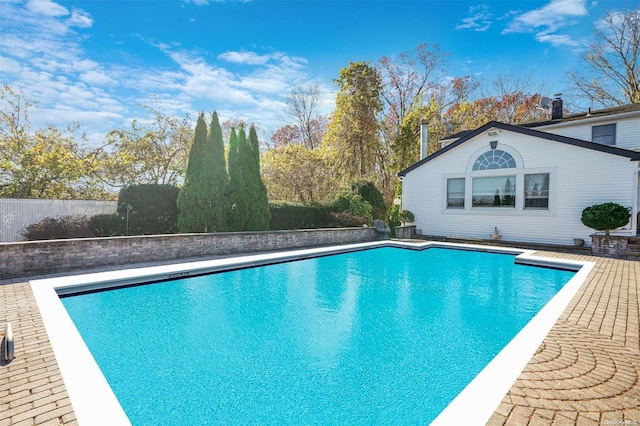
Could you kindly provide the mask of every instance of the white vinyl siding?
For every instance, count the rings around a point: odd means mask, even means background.
[[[592,141],[592,127],[595,126],[610,124],[616,124],[616,147],[631,150],[640,150],[640,117],[632,117],[634,118],[592,121],[586,120],[579,120],[574,123],[567,123],[560,127],[546,126],[534,127],[532,129],[588,141]]]
[[[580,222],[581,211],[586,207],[598,203],[615,202],[627,207],[634,207],[633,214],[637,213],[634,197],[638,180],[637,170],[638,164],[628,158],[502,130],[498,146],[510,147],[522,157],[522,164],[515,170],[499,170],[485,171],[503,175],[517,173],[516,187],[518,192],[515,208],[475,208],[466,204],[464,208],[448,209],[446,205],[447,178],[467,177],[465,190],[468,201],[472,190],[471,174],[481,173],[467,170],[470,159],[489,148],[489,141],[496,138],[480,135],[411,171],[403,179],[403,208],[414,212],[417,228],[425,235],[452,236],[487,239],[497,227],[504,240],[537,242],[561,244],[572,244],[572,238],[582,238],[590,242],[589,236],[594,232]],[[525,208],[524,194],[525,175],[549,173],[549,208]],[[636,235],[630,228],[619,235]]]

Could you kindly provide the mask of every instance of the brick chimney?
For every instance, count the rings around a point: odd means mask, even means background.
[[[563,117],[563,102],[561,97],[562,93],[554,94],[554,98],[555,97],[552,102],[551,115],[551,119],[553,120],[558,119],[562,119]]]

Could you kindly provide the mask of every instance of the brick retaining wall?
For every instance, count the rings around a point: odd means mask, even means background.
[[[305,247],[373,241],[376,237],[374,228],[341,228],[286,231],[217,233],[203,234],[186,234],[58,240],[9,243],[0,244],[0,280],[78,270],[99,266],[131,264],[130,263],[197,257],[280,250]]]

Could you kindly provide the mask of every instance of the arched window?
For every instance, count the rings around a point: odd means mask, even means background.
[[[481,154],[474,163],[472,169],[473,171],[480,170],[502,169],[509,168],[516,168],[516,162],[512,155],[502,150],[494,149]]]

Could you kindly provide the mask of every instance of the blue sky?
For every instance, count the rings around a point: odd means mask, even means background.
[[[498,74],[516,73],[546,82],[551,94],[568,90],[566,72],[582,65],[580,57],[593,39],[593,29],[605,12],[637,7],[639,2],[610,0],[487,0],[483,1],[447,0],[392,1],[388,0],[259,0],[247,1],[225,0],[81,0],[0,0],[0,82],[23,88],[26,95],[39,101],[39,108],[30,114],[35,127],[50,123],[60,126],[77,120],[93,140],[99,140],[107,130],[125,127],[132,117],[141,117],[140,103],[156,104],[169,114],[197,116],[197,112],[217,110],[223,119],[245,119],[272,131],[284,124],[283,98],[294,86],[317,84],[323,95],[321,112],[331,112],[336,89],[332,81],[350,61],[371,61],[372,65],[383,55],[390,56],[415,49],[421,42],[436,43],[449,55],[447,71],[438,78],[473,75],[488,82]]]

